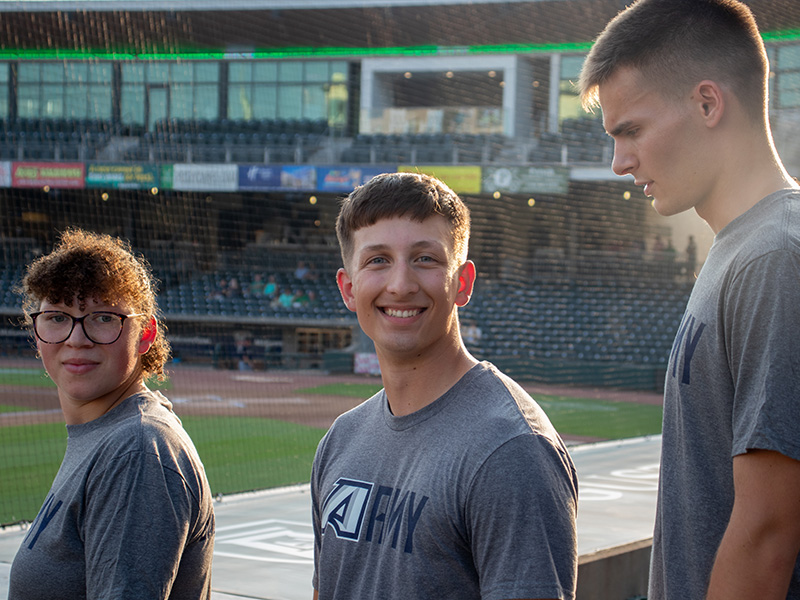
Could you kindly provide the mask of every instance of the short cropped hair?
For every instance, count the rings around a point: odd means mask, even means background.
[[[432,176],[418,173],[387,173],[376,176],[343,199],[336,222],[336,231],[345,268],[354,254],[353,235],[355,231],[374,224],[380,220],[401,217],[407,217],[420,222],[437,215],[445,217],[449,223],[455,255],[462,264],[467,259],[470,230],[470,213],[463,201],[446,184]]]
[[[23,307],[27,326],[32,329],[31,314],[39,310],[41,303],[45,301],[55,304],[62,303],[70,306],[77,300],[78,304],[91,300],[112,304],[122,302],[130,305],[133,311],[155,317],[158,322],[157,336],[147,353],[142,356],[142,368],[146,378],[156,376],[162,380],[164,376],[164,366],[170,355],[170,346],[165,334],[165,328],[160,319],[156,298],[157,283],[146,260],[134,254],[128,242],[103,234],[98,234],[78,229],[68,229],[62,234],[53,251],[30,262],[19,290],[23,297]]]
[[[621,67],[631,67],[639,71],[644,80],[655,85],[671,97],[680,97],[700,81],[709,79],[730,87],[752,119],[761,120],[766,119],[769,67],[766,52],[754,16],[747,6],[736,0],[638,0],[611,20],[595,42],[586,59],[579,80],[581,102],[588,112],[598,105],[598,87],[604,83]]]

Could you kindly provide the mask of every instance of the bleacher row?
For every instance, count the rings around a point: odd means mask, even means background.
[[[610,143],[597,119],[580,118],[564,120],[561,133],[544,133],[538,138],[516,140],[493,134],[359,134],[351,138],[343,138],[329,131],[326,121],[314,120],[168,120],[157,123],[151,132],[140,126],[124,126],[107,121],[84,119],[35,120],[29,119],[8,119],[0,122],[0,160],[119,160],[133,162],[220,163],[333,163],[356,164],[407,163],[415,164],[566,163],[594,163],[607,161],[610,156]]]
[[[490,361],[503,356],[543,360],[602,362],[639,365],[665,365],[691,286],[691,282],[615,281],[614,282],[551,280],[525,285],[479,281],[473,299],[461,312],[462,322],[473,321],[481,330],[481,338],[470,346],[476,356]],[[296,280],[294,273],[298,258],[318,268],[320,273],[334,273],[339,257],[331,253],[274,252],[263,248],[250,251],[245,259],[240,257],[241,268],[205,273],[194,271],[187,277],[175,279],[161,290],[159,302],[168,324],[170,318],[190,321],[295,325],[317,324],[321,327],[352,325],[356,317],[343,306],[333,277],[323,276],[308,280]],[[19,314],[19,299],[13,291],[23,274],[23,260],[6,261],[0,273],[0,305],[7,316]],[[261,274],[264,285],[270,275],[275,276],[278,290],[313,292],[314,301],[300,306],[284,306],[249,288],[256,274]],[[219,281],[237,279],[241,291],[228,295],[220,294]],[[16,259],[28,255],[15,248]],[[161,277],[157,259],[154,264],[156,274]],[[6,251],[5,256],[13,259],[12,252]]]

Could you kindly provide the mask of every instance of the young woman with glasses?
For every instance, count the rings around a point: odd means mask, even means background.
[[[169,347],[157,315],[155,282],[146,263],[134,255],[127,244],[118,239],[79,230],[66,231],[54,251],[30,264],[22,284],[25,314],[44,367],[55,384],[67,427],[68,443],[64,460],[40,511],[16,555],[10,574],[9,600],[60,597],[85,598],[209,598],[214,529],[212,498],[201,460],[169,401],[159,392],[150,391],[144,382],[151,377],[163,378]]]

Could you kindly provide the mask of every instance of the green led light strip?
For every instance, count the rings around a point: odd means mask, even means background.
[[[427,46],[368,48],[325,47],[321,48],[299,47],[284,49],[261,49],[248,52],[235,52],[196,50],[187,50],[179,52],[151,51],[153,52],[82,50],[58,49],[48,50],[0,49],[0,60],[115,60],[119,61],[148,60],[214,60],[312,58],[402,56],[433,56],[495,54],[522,54],[587,52],[591,47],[591,42],[577,42],[556,44],[511,44],[468,46]],[[800,40],[800,28],[770,32],[761,32],[765,42],[775,42]]]

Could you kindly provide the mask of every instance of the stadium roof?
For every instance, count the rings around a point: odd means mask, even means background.
[[[476,48],[481,52],[516,52],[546,50],[553,47],[586,49],[608,20],[626,5],[630,0],[537,0],[511,1],[411,0],[155,0],[0,0],[0,58],[35,58],[51,56],[62,58],[72,55],[123,55],[152,58],[172,54],[201,58],[212,53],[271,53],[286,56],[339,56],[374,54],[382,49],[415,54],[442,54],[463,53]],[[778,32],[792,39],[800,39],[800,17],[795,0],[749,0],[763,32]]]

